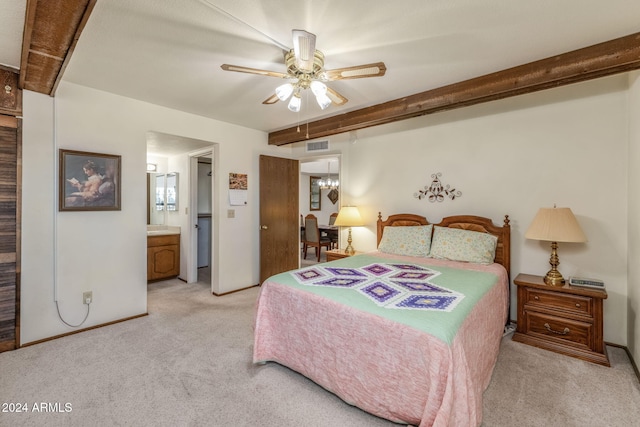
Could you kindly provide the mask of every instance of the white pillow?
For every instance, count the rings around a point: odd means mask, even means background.
[[[461,229],[435,226],[430,253],[431,257],[435,258],[476,263],[485,264],[490,264],[494,262],[497,237],[488,233],[467,230]]]
[[[384,228],[383,235],[378,248],[382,252],[392,254],[425,257],[429,257],[431,242],[432,224],[424,226],[388,226]]]

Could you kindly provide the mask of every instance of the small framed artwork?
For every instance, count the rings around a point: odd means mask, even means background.
[[[335,189],[331,189],[328,193],[327,196],[332,203],[333,204],[335,205],[338,199],[339,195],[338,191],[334,188]]]
[[[309,211],[317,211],[321,210],[321,190],[319,184],[321,177],[314,176],[310,176],[310,202]]]
[[[59,149],[59,211],[90,211],[121,210],[121,156],[88,152]]]

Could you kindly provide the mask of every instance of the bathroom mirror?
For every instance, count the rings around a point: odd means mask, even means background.
[[[165,225],[165,180],[166,178],[164,174],[156,173],[148,173],[148,219],[147,223],[151,225]]]
[[[178,172],[166,173],[166,211],[178,211]]]
[[[166,212],[178,211],[178,173],[173,172],[171,173],[148,173],[148,219],[147,223],[151,225],[166,225]]]
[[[165,204],[165,174],[156,174],[155,179],[155,198],[154,203],[155,207],[154,211],[163,211]]]

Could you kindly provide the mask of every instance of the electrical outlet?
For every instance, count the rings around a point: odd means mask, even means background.
[[[91,304],[93,299],[92,295],[92,291],[85,291],[87,292],[83,292],[83,304],[87,304],[87,305]]]

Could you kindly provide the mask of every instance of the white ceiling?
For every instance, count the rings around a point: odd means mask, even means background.
[[[294,126],[298,123],[365,107],[598,43],[640,31],[640,0],[404,0],[392,2],[387,0],[316,1],[308,0],[98,0],[64,75],[64,80],[133,98],[264,131],[270,131]],[[284,102],[266,106],[261,104],[283,80],[277,78],[222,71],[220,65],[224,63],[284,72],[283,51],[278,45],[291,46],[291,29],[304,29],[317,35],[316,48],[325,53],[325,68],[330,69],[383,61],[388,68],[384,77],[330,82],[330,86],[350,99],[345,105],[321,111],[312,99],[304,102],[300,114],[289,112]],[[0,64],[19,68],[22,30],[26,0],[5,0],[0,3]]]

